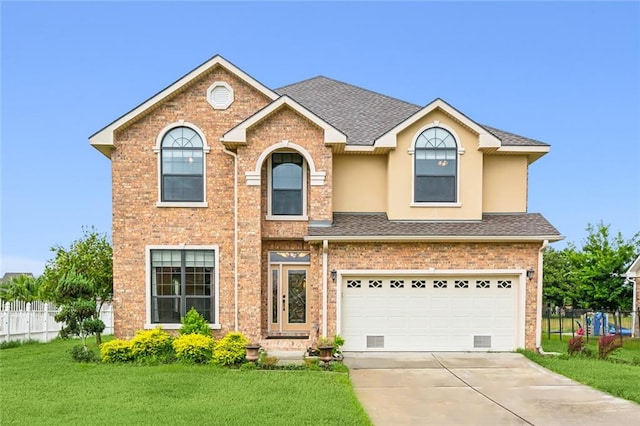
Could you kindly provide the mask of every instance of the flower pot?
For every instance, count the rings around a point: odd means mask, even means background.
[[[327,346],[323,347],[318,347],[318,349],[320,353],[318,358],[322,361],[326,363],[332,360],[333,358],[333,346]]]
[[[250,344],[245,346],[246,352],[246,360],[250,362],[256,362],[259,358],[259,351],[261,346],[258,344]]]

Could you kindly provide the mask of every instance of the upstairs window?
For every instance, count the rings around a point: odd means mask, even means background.
[[[441,127],[434,127],[426,130],[419,135],[415,142],[414,161],[414,202],[457,202],[456,192],[457,184],[457,142],[451,133]]]
[[[270,205],[271,215],[276,216],[301,216],[305,214],[305,183],[306,177],[304,160],[300,154],[289,152],[275,152],[271,157],[270,175],[271,179],[270,198]]]
[[[161,144],[161,202],[204,202],[204,176],[203,169],[204,146],[202,138],[196,131],[188,127],[181,126],[173,128],[164,135]]]

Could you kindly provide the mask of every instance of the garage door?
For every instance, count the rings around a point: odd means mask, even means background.
[[[431,277],[409,276],[376,277],[358,276],[342,276],[341,333],[346,342],[343,349],[347,351],[510,351],[518,348],[518,276]]]

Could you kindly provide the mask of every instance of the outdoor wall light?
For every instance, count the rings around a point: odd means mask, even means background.
[[[333,282],[336,282],[337,275],[337,271],[334,269],[330,271],[330,276]]]
[[[526,271],[526,275],[529,280],[533,280],[532,279],[534,275],[534,269],[530,268]]]

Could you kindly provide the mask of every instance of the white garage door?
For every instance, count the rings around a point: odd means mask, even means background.
[[[518,348],[518,276],[456,277],[408,277],[398,276],[390,277],[344,276],[342,282],[341,333],[346,342],[342,350],[349,351],[510,351]]]

